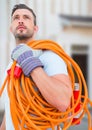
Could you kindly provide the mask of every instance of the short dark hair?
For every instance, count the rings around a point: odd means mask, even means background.
[[[33,10],[26,5],[24,4],[18,4],[14,5],[14,6],[12,10],[11,16],[13,16],[14,12],[18,9],[27,9],[28,10],[33,14],[34,18],[34,25],[36,25],[36,16]]]

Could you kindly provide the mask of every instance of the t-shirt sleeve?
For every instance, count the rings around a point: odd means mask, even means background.
[[[44,71],[50,76],[58,74],[66,74],[67,75],[68,74],[67,70],[67,66],[62,58],[58,55],[51,51],[44,51],[43,53],[39,58],[43,64],[44,66]]]
[[[5,72],[3,73],[1,85],[2,86],[7,76],[7,70],[11,68],[12,62],[10,62],[10,63],[5,70]],[[5,103],[7,98],[7,93],[6,95],[7,91],[7,88],[6,85],[3,91],[1,96],[4,103]]]

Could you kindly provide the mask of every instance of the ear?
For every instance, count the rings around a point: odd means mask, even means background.
[[[10,32],[12,32],[12,27],[10,25]]]
[[[38,26],[34,26],[34,30],[36,33],[39,29]]]

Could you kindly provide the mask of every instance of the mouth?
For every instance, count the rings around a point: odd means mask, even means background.
[[[24,26],[19,26],[18,25],[17,30],[23,30],[27,28]]]

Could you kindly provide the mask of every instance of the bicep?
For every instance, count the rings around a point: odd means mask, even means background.
[[[66,92],[68,95],[70,99],[72,95],[72,93],[73,93],[71,80],[69,76],[65,74],[57,74],[50,77],[52,77],[53,78],[64,84],[64,88],[63,88]],[[61,86],[62,88],[62,85]]]

